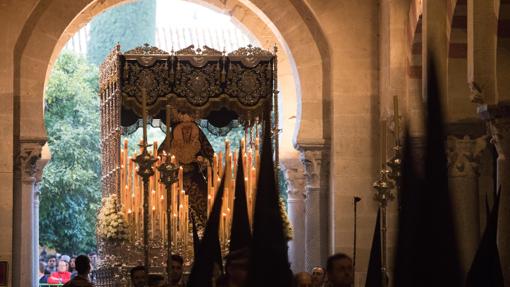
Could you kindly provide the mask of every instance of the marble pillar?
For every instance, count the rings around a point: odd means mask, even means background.
[[[330,162],[329,157],[329,147],[322,145],[304,146],[300,145],[301,157],[304,166],[305,176],[305,247],[304,251],[305,259],[305,271],[310,272],[314,266],[324,266],[329,254],[329,228],[330,224],[329,195],[329,166]]]
[[[291,263],[291,268],[294,273],[305,271],[305,255],[303,251],[305,248],[305,240],[306,236],[305,229],[305,177],[303,165],[298,159],[281,159],[280,163],[287,185],[287,192],[288,196],[287,201],[289,219],[292,225],[293,231],[292,239],[289,243],[289,259]]]
[[[13,254],[16,257],[13,274],[20,274],[13,283],[19,286],[37,286],[38,282],[38,271],[35,264],[38,260],[38,256],[34,253],[34,247],[38,240],[35,236],[34,231],[34,226],[38,224],[34,212],[34,195],[36,191],[35,186],[37,178],[42,170],[38,162],[41,157],[42,147],[46,141],[45,139],[36,139],[32,140],[21,140],[19,157],[20,169],[19,178],[15,178],[21,182],[19,193],[17,196],[17,204],[14,208],[19,210],[19,216],[14,216],[14,225],[16,229],[14,233],[14,240],[19,248],[17,253]]]
[[[482,118],[488,121],[491,135],[491,141],[494,145],[498,154],[497,161],[497,186],[501,188],[501,192],[499,209],[498,228],[498,245],[502,268],[505,282],[505,286],[510,286],[510,103],[501,103],[497,105],[480,105],[477,110]]]
[[[462,266],[465,275],[468,271],[473,259],[479,243],[480,238],[479,203],[479,190],[478,186],[480,159],[483,152],[487,146],[487,137],[484,136],[472,139],[468,136],[461,138],[453,136],[448,136],[447,140],[448,152],[448,165],[450,189],[453,205],[455,225],[457,229],[458,244],[460,253]]]

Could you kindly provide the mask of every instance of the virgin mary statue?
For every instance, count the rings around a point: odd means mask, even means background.
[[[197,225],[200,229],[204,228],[207,220],[207,166],[211,164],[214,153],[213,148],[203,132],[189,115],[181,113],[177,113],[173,118],[171,134],[167,135],[160,147],[158,153],[162,153],[167,141],[170,141],[170,153],[175,156],[178,163],[183,169],[184,190],[189,196],[190,212],[195,218]]]

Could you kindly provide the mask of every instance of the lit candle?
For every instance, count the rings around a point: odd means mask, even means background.
[[[182,189],[184,188],[183,183],[183,167],[181,166],[179,167],[178,176],[179,188]]]
[[[220,151],[218,154],[218,177],[221,178],[223,177],[223,171],[224,173],[223,164],[223,153]]]
[[[132,234],[132,226],[133,228],[134,224],[129,224],[130,220],[131,222],[132,210],[130,209],[129,208],[127,212],[128,220],[128,236],[131,241],[132,236],[133,232]]]
[[[124,187],[125,183],[125,171],[124,154],[124,150],[121,150],[120,153],[120,201],[122,208],[123,212],[126,214],[127,209],[126,196],[126,191]]]
[[[154,235],[156,234],[155,226],[156,216],[155,214],[156,208],[155,206],[152,206],[152,210],[151,223],[151,239],[154,239]]]

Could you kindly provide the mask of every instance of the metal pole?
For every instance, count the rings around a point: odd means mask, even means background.
[[[354,231],[353,250],[353,273],[355,273],[356,259],[357,239],[357,205],[360,200],[361,202],[361,198],[356,196],[353,198],[354,208]]]
[[[386,250],[386,233],[387,229],[386,212],[386,205],[380,207],[381,213],[381,231],[380,229],[381,235],[381,281],[382,279],[381,286],[383,287],[387,287],[387,279],[386,281],[387,276],[386,269],[387,269]]]

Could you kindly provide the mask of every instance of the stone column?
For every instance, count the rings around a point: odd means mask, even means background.
[[[497,186],[501,188],[498,225],[498,244],[500,257],[505,280],[505,286],[510,286],[510,118],[492,120],[490,125],[492,137],[492,141],[495,145],[498,154],[497,163]]]
[[[34,257],[33,264],[34,278],[38,278],[39,260],[39,221],[40,187],[40,177],[36,179],[34,188],[32,212],[33,216],[32,235],[33,239],[32,246],[32,253]]]
[[[21,286],[37,286],[37,268],[35,268],[37,257],[34,253],[34,246],[38,240],[34,235],[34,225],[39,223],[35,222],[34,211],[34,199],[36,178],[38,173],[38,161],[41,157],[41,153],[42,147],[46,141],[45,139],[36,139],[34,140],[21,140],[20,145],[19,164],[20,162],[20,178],[15,180],[21,180],[21,187],[18,195],[15,195],[18,199],[14,209],[18,209],[18,216],[14,216],[14,226],[17,230],[14,234],[14,240],[17,241],[18,252],[13,254],[17,259],[13,272],[17,274],[17,282],[12,282],[16,285]]]
[[[501,103],[497,105],[482,105],[478,107],[478,111],[483,119],[488,121],[492,137],[491,141],[495,146],[498,154],[497,163],[497,186],[501,188],[501,193],[499,209],[498,230],[498,246],[505,282],[505,286],[510,286],[510,103]]]
[[[304,169],[299,159],[280,159],[280,165],[283,171],[287,185],[287,189],[288,199],[287,197],[288,213],[289,219],[292,225],[293,231],[293,237],[289,244],[289,257],[291,264],[291,268],[294,273],[305,271],[305,256],[303,250],[305,250],[305,240],[306,236],[305,229],[305,178]]]
[[[461,138],[452,136],[448,136],[447,140],[448,152],[448,160],[450,189],[452,198],[457,234],[462,266],[465,273],[469,270],[480,240],[479,204],[479,192],[478,185],[480,156],[487,146],[487,137],[483,136],[472,140],[468,135]]]
[[[330,212],[329,207],[329,147],[322,145],[300,145],[301,155],[301,160],[304,164],[306,181],[305,188],[305,264],[305,270],[309,272],[314,266],[324,266],[328,255],[329,241],[329,228],[330,224],[329,216]]]

